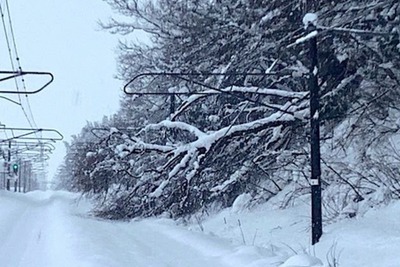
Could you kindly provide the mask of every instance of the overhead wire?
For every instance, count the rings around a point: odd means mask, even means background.
[[[1,3],[0,1],[0,12],[3,25],[3,28],[6,42],[10,59],[12,69],[14,69],[14,66],[13,61],[11,48],[8,35],[7,32],[6,24],[5,22],[3,10]],[[6,138],[8,138],[7,131],[4,131]],[[18,86],[17,89],[18,91]],[[21,104],[20,102],[19,104]]]
[[[6,25],[5,18],[3,10],[2,4],[0,1],[0,12],[3,25],[3,28],[6,42],[8,50],[9,56],[10,61],[12,69],[14,70],[15,68],[14,64],[13,59],[10,42]],[[19,89],[17,85],[17,90]]]
[[[11,37],[13,45],[14,50],[15,58],[17,65],[18,71],[22,72],[22,69],[19,55],[17,47],[16,41],[12,19],[10,10],[9,1],[5,0],[9,24]],[[21,107],[24,113],[27,118],[28,122],[32,128],[37,128],[37,124],[36,124],[30,104],[29,99],[27,94],[25,95],[26,99],[27,107],[31,120],[28,117],[28,113],[27,115],[25,109],[22,104],[23,103],[21,103]],[[21,81],[22,85],[25,92],[27,91],[26,86],[25,80],[22,76]],[[20,95],[18,95],[20,102],[23,102],[20,100],[22,100]]]
[[[22,68],[17,46],[11,14],[10,7],[8,0],[5,0],[5,10],[4,7],[4,1],[0,3],[0,13],[6,42],[10,61],[11,67],[13,71],[22,72]],[[23,92],[27,92],[27,89],[25,79],[21,76],[22,89],[21,94],[17,94],[19,105],[29,125],[33,129],[38,128],[33,114],[29,99],[27,94],[25,94],[26,109],[23,103],[21,95]],[[14,80],[17,92],[20,92],[20,87],[19,82],[16,77]],[[41,142],[39,139],[41,138],[41,133],[34,132],[39,144]],[[5,16],[5,11],[8,18],[8,26]],[[6,138],[8,138],[6,130],[5,132]],[[44,167],[44,163],[42,159],[42,167]],[[15,63],[13,57],[15,55]]]
[[[9,57],[12,70],[15,71],[16,69],[14,62],[13,53],[11,47],[11,43],[9,35],[7,28],[7,24],[5,18],[5,14],[3,9],[3,5],[0,1],[0,10],[3,26],[4,33],[7,46],[8,50]],[[16,95],[18,96],[19,103],[24,113],[24,114],[32,128],[33,125],[30,122],[24,109],[22,105],[22,100],[20,96],[20,94]],[[19,93],[20,90],[19,85],[17,79],[14,79],[16,88]],[[15,49],[15,44],[14,47],[14,54],[16,50]],[[10,22],[10,17],[9,20]]]

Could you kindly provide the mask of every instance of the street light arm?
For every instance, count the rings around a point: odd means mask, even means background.
[[[39,76],[47,76],[49,79],[45,84],[37,89],[24,91],[18,90],[0,90],[0,93],[5,94],[35,94],[41,91],[47,87],[47,86],[53,82],[54,78],[53,74],[49,72],[45,72],[27,71],[0,71],[0,75],[3,74],[10,75],[0,79],[0,82],[6,81],[12,79],[18,78],[19,77],[28,75]]]

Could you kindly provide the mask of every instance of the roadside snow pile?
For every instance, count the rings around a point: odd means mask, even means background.
[[[250,202],[252,199],[251,194],[247,193],[245,193],[238,196],[232,205],[231,210],[234,213],[238,213],[245,210],[249,207]]]
[[[250,210],[248,209],[238,211],[237,206],[209,216],[201,221],[191,224],[190,229],[199,231],[200,225],[205,233],[224,238],[236,245],[245,245],[249,247],[257,247],[269,250],[279,256],[280,261],[265,266],[294,267],[329,266],[352,267],[358,266],[367,267],[400,267],[400,256],[398,252],[400,248],[400,201],[394,201],[387,206],[370,209],[364,213],[352,218],[345,218],[337,222],[331,221],[324,225],[324,233],[319,243],[313,247],[310,244],[310,200],[307,196],[298,200],[293,206],[280,210],[273,200]]]
[[[281,265],[278,267],[322,267],[323,265],[322,261],[315,257],[303,254],[304,255],[295,255],[291,257],[287,260]]]

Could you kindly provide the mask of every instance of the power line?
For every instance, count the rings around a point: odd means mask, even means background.
[[[18,70],[22,72],[22,69],[19,55],[16,43],[16,40],[14,32],[13,24],[12,22],[10,9],[8,0],[6,0],[6,4],[7,12],[9,20],[10,30],[13,43],[16,60],[18,66]],[[28,118],[27,118],[31,127],[37,128],[37,127],[33,114],[28,97],[29,96],[25,95],[29,113],[32,120],[32,123],[30,122]],[[25,80],[22,76],[21,80],[23,87],[23,88],[26,93],[26,85]],[[26,116],[28,116],[27,115],[22,105],[21,106],[22,108]]]
[[[7,27],[4,13],[2,3],[0,3],[0,10],[4,33],[7,45],[10,62],[13,71],[17,71],[22,73],[22,69],[20,59],[18,52],[11,15],[10,9],[9,5],[8,0],[5,1],[7,11],[9,27],[9,32],[7,31]],[[25,94],[25,98],[27,106],[30,115],[30,119],[28,114],[22,102],[21,94],[18,93],[19,105],[27,121],[31,128],[38,128],[35,121],[27,94]],[[23,76],[21,76],[21,79],[23,90],[26,93],[27,92],[25,80]],[[11,35],[16,63],[15,65],[14,63],[12,49],[11,47],[9,34]],[[20,92],[19,84],[16,76],[14,79],[15,85],[17,92]],[[42,135],[36,132],[34,134],[38,141]],[[5,130],[6,138],[8,139],[7,134]],[[15,68],[17,64],[18,69]],[[42,166],[44,166],[43,163],[42,161]]]
[[[5,1],[8,18],[9,28],[10,34],[8,33],[6,23],[5,16],[1,2],[0,4],[0,11],[2,19],[3,26],[4,32],[6,39],[10,61],[12,69],[17,71],[22,72],[22,69],[18,52],[11,15],[10,9],[9,5],[8,0]],[[27,94],[26,96],[25,94],[27,107],[28,113],[26,109],[23,104],[22,98],[18,93],[18,97],[21,109],[29,125],[33,128],[37,128],[37,126],[33,114]],[[26,86],[25,79],[21,78],[23,89],[26,93]],[[18,92],[20,90],[19,85],[17,79],[15,79],[15,85]],[[14,52],[16,63],[14,65],[13,53]],[[12,50],[10,42],[10,36],[14,51]],[[17,69],[16,67],[17,64]],[[29,116],[28,114],[29,111]]]
[[[10,41],[8,35],[5,21],[4,14],[1,2],[0,4],[0,12],[3,25],[3,28],[6,41],[8,49],[9,56],[11,64],[12,69],[14,70],[15,68],[14,66],[12,53],[11,48]],[[18,91],[18,88],[17,89]]]
[[[10,61],[12,69],[14,70],[15,68],[14,66],[12,54],[10,42],[8,35],[5,21],[4,14],[1,2],[0,5],[0,12],[3,25],[3,28],[6,42],[8,50],[9,56]],[[18,85],[15,79],[15,82],[16,86],[18,92],[19,90]],[[5,133],[7,138],[8,138],[7,133]],[[19,103],[21,106],[21,101]]]

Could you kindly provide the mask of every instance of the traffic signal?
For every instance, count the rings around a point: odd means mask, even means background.
[[[18,174],[19,165],[16,163],[15,162],[12,166],[12,167],[14,174]]]

